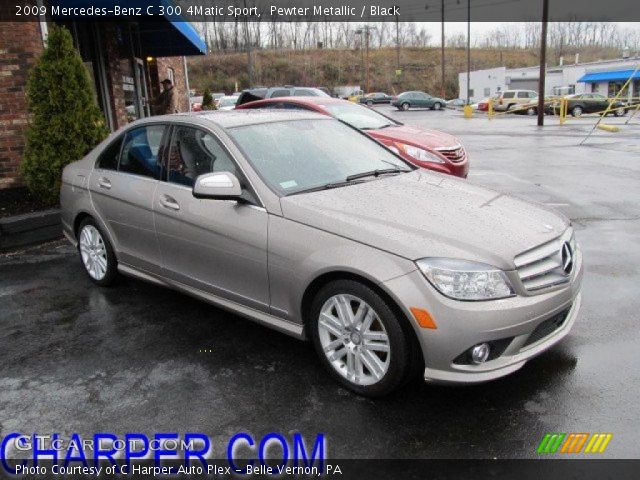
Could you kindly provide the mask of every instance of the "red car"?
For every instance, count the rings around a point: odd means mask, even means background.
[[[314,111],[334,117],[350,125],[363,131],[393,150],[410,162],[421,167],[465,178],[467,177],[469,165],[466,151],[457,138],[446,133],[421,127],[404,125],[368,107],[344,100],[324,97],[278,97],[244,103],[235,109],[266,108],[299,109]]]

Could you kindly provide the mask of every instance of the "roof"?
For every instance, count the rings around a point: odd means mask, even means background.
[[[219,111],[208,111],[199,116],[212,122],[223,128],[230,128],[247,125],[296,120],[319,119],[327,119],[330,117],[313,112],[285,110],[248,109],[244,110],[236,110],[217,112]]]
[[[634,75],[634,70],[630,69],[625,70],[619,70],[600,72],[587,73],[577,80],[581,82],[589,83],[605,81],[627,81],[633,74],[633,78],[640,78],[640,71],[636,71]]]

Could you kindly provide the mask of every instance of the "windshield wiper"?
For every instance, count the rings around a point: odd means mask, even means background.
[[[350,175],[346,178],[346,182],[351,182],[355,180],[372,176],[377,177],[384,174],[403,173],[411,171],[409,170],[403,169],[395,167],[397,168],[378,169]]]
[[[312,187],[296,191],[289,194],[286,196],[298,195],[296,194],[306,193],[325,190],[347,186],[356,184],[357,183],[363,183],[361,182],[354,182],[347,180],[347,181],[331,183],[326,184],[314,187]]]

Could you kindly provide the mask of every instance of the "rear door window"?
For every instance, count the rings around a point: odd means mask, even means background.
[[[305,89],[298,89],[294,90],[294,96],[317,96],[313,91]]]
[[[118,167],[119,171],[159,179],[161,175],[161,166],[159,162],[160,151],[164,135],[167,128],[166,125],[150,125],[131,130],[126,133]]]
[[[290,95],[290,91],[287,89],[282,89],[273,91],[270,97],[270,98],[291,96]]]

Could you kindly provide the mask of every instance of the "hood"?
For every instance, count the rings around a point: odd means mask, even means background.
[[[375,130],[369,130],[366,132],[378,140],[399,141],[425,147],[432,150],[438,148],[451,148],[462,144],[457,138],[449,134],[439,131],[415,126],[402,125],[395,127],[391,127]]]
[[[505,270],[513,270],[515,255],[560,236],[570,223],[563,215],[543,206],[532,204],[511,196],[486,189],[452,177],[420,169],[410,173],[384,177],[359,184],[322,191],[289,196],[281,198],[282,211],[285,218],[348,238],[412,260],[428,257],[443,257],[458,258],[487,263]]]

